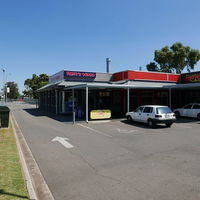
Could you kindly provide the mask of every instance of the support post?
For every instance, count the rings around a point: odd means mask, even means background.
[[[86,87],[86,121],[88,124],[88,87]]]
[[[58,99],[59,97],[58,104],[58,112],[61,113],[62,111],[62,92],[60,90],[58,93]]]
[[[48,109],[48,104],[47,106],[48,102],[47,103],[48,96],[48,92],[46,90],[45,95],[45,111],[49,110]]]
[[[130,89],[128,87],[127,92],[127,112],[131,111],[130,110]]]
[[[41,93],[39,93],[38,96],[38,109],[40,109],[41,101]]]
[[[75,105],[74,98],[75,100],[74,93],[74,89],[72,89],[72,106],[73,120],[73,124],[75,124]]]
[[[58,101],[56,100],[58,100],[57,96],[58,98],[57,91],[56,89],[55,92],[55,111],[57,116],[58,114]]]
[[[65,91],[62,91],[62,113],[66,112],[65,111]]]
[[[171,109],[172,104],[171,106],[171,88],[169,88],[169,106]]]

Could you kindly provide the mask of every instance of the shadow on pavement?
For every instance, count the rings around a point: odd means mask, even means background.
[[[45,116],[60,122],[73,122],[73,119],[72,114],[66,114],[60,115],[62,114],[57,115],[48,113],[49,112],[42,111],[38,109],[33,108],[29,108],[27,109],[22,109],[25,111],[31,115],[32,115],[36,117],[40,117]],[[84,119],[76,118],[75,121],[84,121]]]
[[[120,122],[131,125],[133,125],[140,128],[151,129],[159,129],[170,128],[168,127],[164,124],[157,124],[153,126],[155,127],[152,127],[152,128],[147,125],[146,123],[142,123],[133,121],[131,121],[124,119],[126,120],[121,120]]]
[[[61,114],[57,115],[53,114],[43,111],[40,110],[35,108],[27,108],[23,110],[30,114],[37,117],[44,116],[48,117],[61,122],[73,122],[73,119],[72,114]],[[125,119],[121,120],[119,120],[123,123],[124,123],[132,125],[143,128],[149,129],[148,125],[143,123],[135,122],[131,122]],[[197,119],[189,118],[178,118],[175,123],[196,123],[200,124],[200,123]],[[166,126],[162,124],[157,124],[159,125],[156,125],[152,128],[167,128]],[[74,121],[83,122],[85,121],[85,119],[81,119],[76,117]],[[114,119],[120,119],[122,118],[114,117],[116,118],[111,118]],[[92,119],[91,121],[93,121]]]
[[[193,118],[182,117],[175,120],[177,121],[174,123],[195,123],[199,122],[197,119]]]
[[[6,192],[2,189],[0,189],[0,197],[2,195],[6,195],[19,198],[22,199],[29,199],[28,196],[24,196],[20,195],[7,192]],[[11,197],[10,199],[12,199]]]

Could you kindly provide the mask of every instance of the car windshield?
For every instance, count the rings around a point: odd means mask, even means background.
[[[168,107],[160,107],[156,108],[156,110],[157,114],[161,114],[172,113],[171,109]]]

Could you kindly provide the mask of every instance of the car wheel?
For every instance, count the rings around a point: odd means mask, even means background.
[[[172,123],[166,123],[167,128],[168,127],[171,127]]]
[[[179,111],[175,111],[175,114],[176,118],[180,118],[180,112]]]
[[[197,114],[197,119],[200,120],[200,113]]]
[[[148,119],[148,125],[149,127],[153,127],[154,125],[153,121],[151,120],[153,119]]]
[[[130,115],[128,115],[127,118],[128,121],[132,121],[132,119]]]

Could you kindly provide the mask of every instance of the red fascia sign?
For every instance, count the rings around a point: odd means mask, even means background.
[[[88,78],[94,78],[92,79],[96,78],[96,73],[90,72],[85,72],[71,71],[65,71],[64,74],[65,79],[67,77],[73,77]]]
[[[179,82],[183,84],[192,83],[200,83],[200,72],[199,71],[197,72],[193,72],[189,73],[181,74],[181,82]]]
[[[161,73],[153,72],[149,72],[133,71],[130,70],[126,71],[120,72],[113,74],[112,81],[129,80],[133,80],[150,81],[154,81],[171,82],[175,82],[175,83],[179,81],[179,79],[180,75],[174,74]]]
[[[195,73],[197,74],[186,75],[186,81],[189,82],[193,83],[200,82],[200,73]]]

